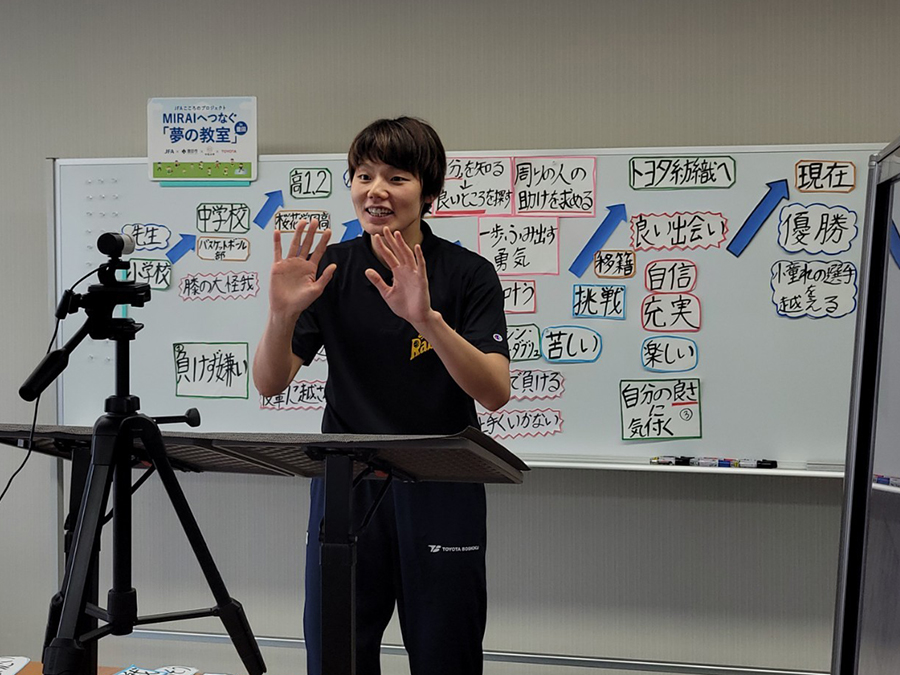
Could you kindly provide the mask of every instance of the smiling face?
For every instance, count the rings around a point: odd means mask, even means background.
[[[441,192],[446,169],[446,156],[440,139],[432,127],[422,120],[405,116],[394,119],[380,119],[370,124],[355,137],[348,152],[348,162],[352,200],[362,228],[370,234],[381,234],[385,226],[394,231],[400,231],[409,246],[421,242],[421,218]]]
[[[431,203],[432,198],[422,196],[422,184],[418,177],[412,173],[384,163],[369,160],[362,162],[355,170],[351,183],[351,198],[362,229],[371,235],[383,233],[384,227],[400,232],[407,244],[411,247],[422,241],[420,220],[424,204]]]

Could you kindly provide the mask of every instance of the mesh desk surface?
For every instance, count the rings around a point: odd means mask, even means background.
[[[399,478],[409,480],[490,483],[522,483],[522,471],[528,470],[527,465],[494,440],[474,428],[468,428],[458,434],[447,436],[413,436],[231,433],[162,433],[170,461],[175,469],[198,472],[202,471],[312,477],[325,475],[321,452],[345,452],[354,455],[354,472],[359,473],[369,464],[376,468],[392,467]],[[90,449],[92,428],[88,427],[38,425],[36,429],[34,449],[44,454],[69,459],[74,451]],[[0,424],[0,443],[26,448],[30,426]],[[140,459],[146,455],[140,439],[135,439],[135,455]]]

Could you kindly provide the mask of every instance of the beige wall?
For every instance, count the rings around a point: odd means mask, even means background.
[[[896,85],[896,28],[900,23],[900,5],[892,0],[826,1],[816,0],[498,0],[288,1],[2,0],[0,6],[0,222],[6,246],[0,247],[0,313],[4,318],[0,368],[0,422],[29,422],[32,409],[17,398],[16,389],[44,351],[50,335],[48,300],[52,264],[48,252],[44,157],[143,156],[147,99],[154,96],[255,95],[259,98],[260,150],[264,153],[339,152],[360,127],[375,117],[409,112],[432,121],[451,150],[585,147],[886,142],[899,134],[900,89]],[[724,543],[736,577],[764,566],[776,577],[782,564],[796,565],[815,583],[795,591],[802,615],[779,609],[774,593],[748,587],[729,602],[701,604],[700,627],[739,626],[755,645],[771,632],[808,640],[801,654],[761,654],[774,664],[827,668],[840,493],[813,480],[757,483],[762,493],[735,506],[748,523],[762,513],[792,522],[796,529],[776,532],[767,558],[756,558],[753,540],[738,534]],[[0,607],[14,609],[17,620],[0,622],[0,652],[38,656],[46,603],[56,584],[53,539],[56,490],[54,462],[34,457],[0,507]],[[615,474],[593,477],[540,471],[512,508],[499,507],[497,529],[518,526],[517,512],[550,512],[558,506],[557,490],[572,491],[589,514],[561,524],[574,537],[592,537],[594,519],[612,518],[621,525],[598,533],[610,547],[645,523],[646,513],[634,504],[609,501]],[[661,607],[638,581],[632,547],[607,563],[637,595],[636,608],[662,626],[678,626],[686,597]],[[530,630],[540,604],[519,607],[512,590],[494,602],[492,614],[502,618],[494,647],[514,646],[517,624]],[[690,484],[700,505],[695,517],[712,518],[731,501],[728,492],[714,484]],[[508,549],[497,559],[515,566],[491,571],[540,583],[540,566]],[[668,503],[657,496],[659,477],[641,477],[627,482],[651,511]],[[705,559],[689,537],[669,540],[677,564],[690,567]],[[0,451],[0,477],[4,482],[23,457],[19,450]],[[815,532],[835,546],[823,549],[790,539],[798,532]],[[679,658],[729,658],[718,650],[679,653]],[[561,605],[559,622],[570,621],[577,636],[580,616]],[[746,601],[756,606],[762,596],[775,602],[775,609],[745,612]],[[593,651],[586,637],[564,646],[581,654]],[[640,651],[642,636],[632,634],[627,649]],[[52,401],[46,400],[41,419],[52,420]],[[795,551],[797,558],[779,559],[779,550]],[[631,625],[611,608],[617,625]]]

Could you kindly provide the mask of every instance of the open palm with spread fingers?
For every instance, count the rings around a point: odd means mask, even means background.
[[[281,233],[276,230],[273,235],[274,245],[274,261],[271,269],[269,295],[270,309],[274,314],[298,316],[318,298],[333,276],[337,265],[331,263],[317,279],[317,270],[330,238],[330,229],[323,232],[314,251],[312,247],[319,224],[317,220],[310,221],[300,220],[290,242],[287,255],[283,257],[281,238]]]
[[[372,238],[375,251],[391,271],[393,276],[393,283],[389,286],[376,271],[370,268],[365,271],[367,277],[377,289],[394,314],[404,319],[418,329],[432,314],[425,261],[421,246],[417,244],[412,250],[405,241],[400,232],[392,232],[385,226],[383,234],[377,234]]]

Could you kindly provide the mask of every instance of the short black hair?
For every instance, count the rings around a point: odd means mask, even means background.
[[[443,187],[446,170],[446,153],[437,132],[425,121],[417,118],[402,116],[395,119],[379,119],[369,125],[354,138],[348,153],[349,175],[352,180],[359,165],[367,161],[384,163],[415,175],[422,184],[422,196],[434,199],[438,197]],[[430,205],[425,203],[423,214],[428,212]]]

